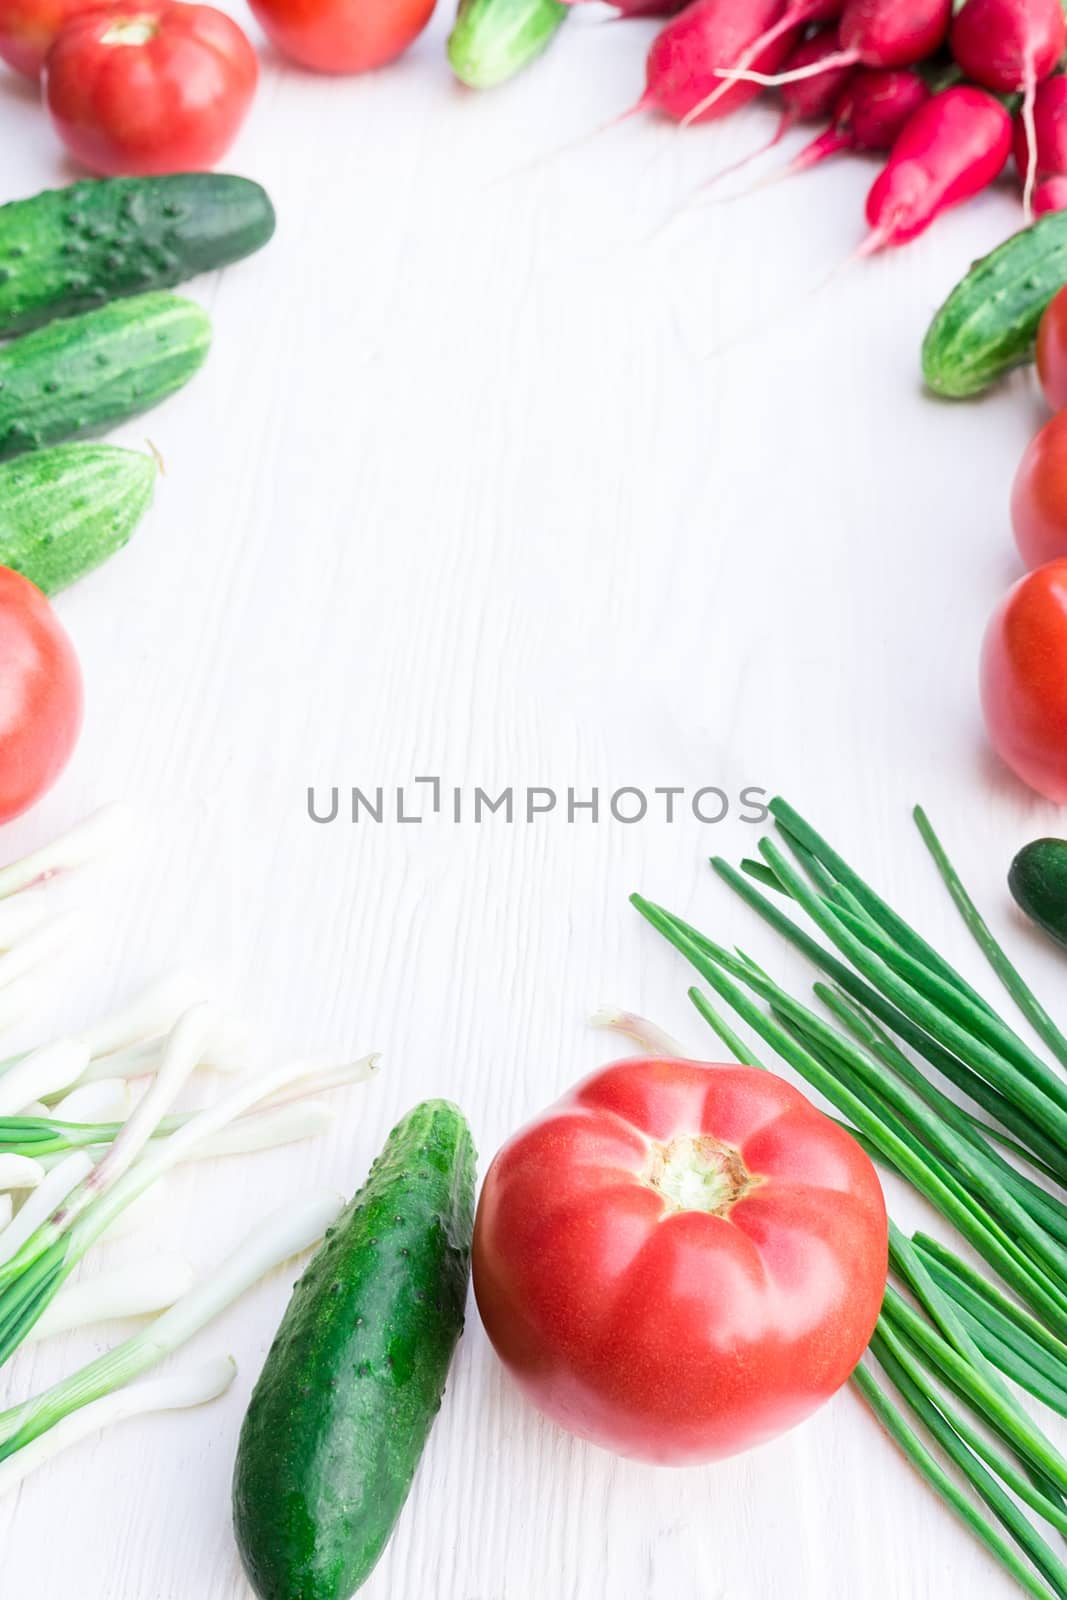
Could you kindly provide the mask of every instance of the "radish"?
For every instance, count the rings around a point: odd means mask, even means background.
[[[1067,175],[1056,174],[1048,178],[1038,181],[1034,189],[1032,207],[1035,217],[1067,209]]]
[[[1029,153],[1024,181],[1024,204],[1029,215],[1037,167],[1036,139],[1033,134],[1036,86],[1054,71],[1067,46],[1067,28],[1059,0],[967,0],[951,24],[950,45],[953,56],[971,80],[996,93],[1023,92],[1022,118],[1026,128]]]
[[[919,74],[910,68],[861,69],[855,72],[837,100],[830,127],[802,150],[779,176],[786,177],[806,170],[840,152],[879,152],[891,150],[899,134],[915,112],[930,99],[930,92]]]
[[[1067,173],[1067,77],[1057,75],[1047,79],[1037,86],[1034,98],[1032,120],[1033,140],[1021,113],[1017,113],[1014,122],[1013,151],[1016,168],[1024,181],[1032,165],[1036,184],[1033,197],[1033,210],[1037,215],[1043,210],[1062,210],[1062,204],[1050,203],[1055,193],[1062,192],[1062,186],[1054,182]],[[1038,188],[1043,203],[1039,206]]]
[[[673,119],[708,121],[722,117],[752,100],[760,91],[757,83],[746,81],[728,84],[727,92],[706,110],[698,110],[703,100],[718,86],[724,68],[729,68],[782,15],[782,0],[694,0],[660,31],[652,44],[646,61],[646,91],[625,116],[653,109]],[[760,49],[760,65],[773,68],[785,59],[796,36],[787,32]]]
[[[934,95],[912,115],[895,141],[888,163],[871,188],[866,205],[866,217],[872,231],[858,253],[866,256],[887,246],[903,245],[923,232],[942,211],[980,192],[1000,174],[1011,148],[1011,117],[1002,104],[986,91],[963,84]]]
[[[779,18],[743,50],[736,64],[736,70],[744,70],[755,63],[758,56],[779,38],[795,29],[803,29],[812,24],[835,22],[841,14],[844,0],[787,0]],[[730,80],[722,80],[683,119],[684,125],[698,120],[730,90]],[[792,71],[808,69],[823,58],[819,55],[810,60],[804,60],[786,64],[785,77]]]
[[[724,177],[737,171],[778,145],[797,123],[818,122],[830,115],[853,71],[845,66],[819,75],[788,84],[781,92],[782,110],[777,127],[771,139],[739,160],[720,170],[702,184],[701,188],[706,189]],[[802,67],[839,52],[839,35],[836,27],[830,27],[799,43],[786,58],[784,65]]]
[[[718,75],[732,82],[739,80],[774,87],[838,67],[860,65],[875,68],[901,67],[915,64],[935,52],[948,37],[952,14],[952,0],[846,0],[840,19],[841,52],[819,64],[796,70],[790,74],[768,75],[758,71],[738,68],[722,69]]]

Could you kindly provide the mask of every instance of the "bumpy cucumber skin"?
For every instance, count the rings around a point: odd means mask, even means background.
[[[447,47],[449,62],[457,78],[471,88],[484,89],[493,87],[511,78],[544,51],[571,9],[559,0],[460,0],[459,10]]]
[[[71,318],[61,319],[0,347],[0,460],[51,444],[96,433],[155,405],[188,382],[205,360],[211,343],[211,322],[203,307],[177,296],[160,291],[116,302]]]
[[[922,346],[922,371],[927,387],[945,398],[967,398],[982,392],[1009,371],[1033,359],[1039,320],[1052,297],[1067,281],[1067,211],[1046,215],[975,263],[934,316]]]
[[[240,1435],[233,1487],[234,1528],[245,1571],[259,1600],[346,1600],[365,1582],[389,1539],[440,1404],[452,1355],[462,1329],[469,1280],[474,1204],[475,1153],[469,1129],[458,1107],[432,1100],[417,1107],[395,1127],[362,1188],[338,1220],[297,1285],[252,1396]]]
[[[261,186],[243,178],[208,172],[148,178],[90,180],[0,206],[0,337],[7,337],[120,297],[171,286],[200,273],[242,258],[269,242],[276,222],[271,202]]]
[[[126,544],[151,501],[158,470],[156,461],[148,454],[104,444],[72,445],[37,452],[0,465],[0,565],[19,571],[50,596],[95,569]]]
[[[1014,859],[1009,874],[1009,889],[1020,908],[1057,943],[1067,948],[1067,841],[1055,838],[1042,838],[1024,847]]]

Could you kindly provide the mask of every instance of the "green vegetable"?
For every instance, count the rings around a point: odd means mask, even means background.
[[[1067,841],[1056,838],[1042,838],[1024,847],[1016,856],[1010,869],[1008,882],[1012,895],[1021,909],[1057,943],[1067,946]]]
[[[156,404],[190,380],[206,359],[211,340],[211,321],[201,306],[168,293],[156,292],[117,302],[50,324],[0,347],[0,459],[101,430]]]
[[[270,200],[261,186],[237,176],[195,173],[160,177],[90,180],[0,206],[0,338],[120,297],[169,286],[251,254],[270,240],[276,223]]]
[[[74,444],[37,452],[0,465],[0,564],[22,573],[50,596],[93,570],[126,544],[151,501],[157,473],[157,462],[149,455],[104,444]]]
[[[459,10],[447,47],[449,61],[456,76],[469,87],[479,89],[491,88],[511,78],[545,50],[568,13],[569,7],[558,0],[460,0]]]
[[[391,1536],[440,1402],[452,1354],[462,1329],[469,1273],[476,1157],[467,1125],[458,1108],[438,1100],[419,1105],[394,1128],[366,1183],[340,1218],[296,1287],[250,1402],[238,1445],[233,1494],[235,1534],[246,1571],[259,1600],[346,1600],[368,1577]]]
[[[947,398],[965,398],[982,392],[1010,370],[1033,359],[1039,320],[1052,297],[1067,281],[1067,212],[1049,213],[975,263],[934,316],[922,346],[922,369],[925,382],[934,393]]]

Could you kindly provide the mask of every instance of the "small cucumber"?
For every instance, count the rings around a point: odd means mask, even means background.
[[[123,296],[165,288],[248,255],[268,242],[275,228],[274,208],[262,187],[244,178],[210,173],[190,173],[151,178],[121,178],[86,181],[0,206],[0,337],[5,337]]]
[[[1067,840],[1055,838],[1042,838],[1024,847],[1015,858],[1009,872],[1009,889],[1020,908],[1057,943],[1067,947]]]
[[[185,384],[203,364],[211,342],[211,323],[201,306],[168,293],[153,293],[117,302],[68,319],[61,319],[0,347],[0,460],[56,442],[98,432],[157,403]]]
[[[1067,211],[1047,214],[975,263],[935,314],[922,346],[922,372],[928,388],[946,398],[966,398],[982,392],[1008,371],[1033,359],[1038,326],[1046,305],[1067,280]]]
[[[152,499],[158,468],[150,455],[109,445],[88,444],[62,446],[33,453],[0,466],[0,564],[24,575],[47,595],[54,594],[96,568],[126,544]]]
[[[571,9],[559,0],[460,0],[458,14],[448,41],[447,54],[454,73],[467,86],[477,89],[491,88],[512,77],[543,52]]]
[[[297,1285],[252,1396],[240,1435],[233,1487],[234,1528],[245,1570],[259,1600],[347,1600],[369,1575],[391,1535],[441,1400],[448,1368],[462,1329],[469,1277],[474,1198],[475,1153],[467,1124],[456,1106],[434,1100],[418,1106],[394,1128],[366,1183],[337,1221]]]

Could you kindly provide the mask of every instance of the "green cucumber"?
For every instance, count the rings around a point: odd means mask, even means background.
[[[82,181],[66,188],[0,206],[0,337],[5,337],[120,297],[170,286],[243,257],[265,245],[274,233],[275,217],[270,200],[261,186],[243,178],[207,172],[148,178],[122,178]]]
[[[454,73],[467,86],[477,89],[491,88],[512,77],[544,51],[571,9],[559,0],[460,0],[458,14],[448,41],[447,54]]]
[[[1014,859],[1009,874],[1009,887],[1014,898],[1022,910],[1057,943],[1067,947],[1067,840],[1055,838],[1042,838],[1024,847]]]
[[[982,392],[1007,372],[1033,359],[1039,322],[1048,303],[1067,280],[1067,211],[1045,215],[973,265],[933,317],[922,346],[922,372],[928,388],[946,398],[966,398]]]
[[[234,1529],[246,1573],[259,1600],[347,1600],[372,1571],[394,1528],[440,1403],[451,1358],[463,1326],[473,1224],[475,1155],[469,1129],[459,1109],[440,1100],[416,1106],[392,1131],[364,1186],[332,1228],[295,1289],[254,1391],[240,1434],[233,1486]]]
[[[0,347],[0,460],[67,439],[97,432],[154,405],[185,384],[204,363],[211,340],[211,320],[200,305],[162,291],[123,300],[77,316],[53,322]]]
[[[0,465],[0,565],[20,572],[50,596],[98,567],[126,544],[151,501],[158,470],[153,456],[109,445],[88,444],[62,446],[34,453]]]

